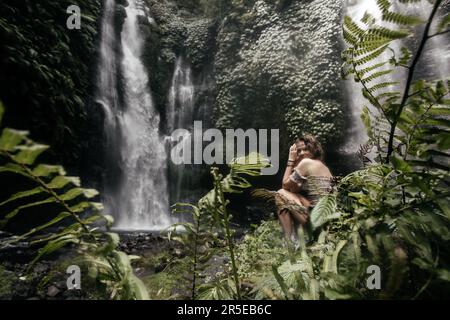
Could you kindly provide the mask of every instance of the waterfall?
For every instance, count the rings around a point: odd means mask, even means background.
[[[185,63],[184,59],[181,55],[176,61],[175,68],[171,83],[168,100],[168,127],[170,132],[178,128],[188,128],[193,125],[194,91],[194,86],[192,78],[192,71],[189,64]]]
[[[107,175],[120,174],[117,187],[106,186],[104,199],[106,212],[112,212],[116,219],[115,228],[130,230],[131,229],[148,230],[165,228],[171,224],[171,220],[169,216],[167,172],[167,158],[163,139],[159,131],[160,116],[154,106],[149,88],[149,78],[141,59],[143,47],[143,40],[139,29],[138,20],[139,16],[147,16],[141,0],[129,0],[126,9],[126,16],[120,38],[120,42],[122,50],[120,65],[117,64],[118,56],[114,47],[117,43],[116,34],[114,30],[114,17],[116,6],[114,0],[106,0],[105,4],[101,40],[100,74],[98,99],[106,110],[105,125],[105,133],[108,149],[108,157],[116,159],[120,168],[120,173],[107,169]],[[118,70],[121,70],[123,90],[123,105],[119,106],[117,76]]]
[[[371,111],[375,112],[368,101],[363,97],[360,84],[353,81],[353,79],[348,79],[345,83],[347,102],[351,111],[352,122],[349,131],[348,141],[343,148],[343,152],[353,152],[357,151],[359,146],[367,141],[366,131],[360,118],[361,111],[363,106],[368,106]],[[449,54],[450,50],[448,38],[444,37],[435,37],[428,41],[424,56],[421,57],[422,70],[429,74],[429,80],[441,79],[450,75],[449,60]],[[349,16],[358,24],[366,12],[371,13],[377,21],[379,25],[387,27],[396,28],[396,25],[382,21],[380,11],[375,0],[347,0],[344,9],[344,14]],[[425,0],[416,3],[405,5],[398,4],[393,7],[393,10],[408,14],[418,15],[424,20],[428,19],[432,5]],[[381,77],[379,81],[393,82],[398,81],[399,85],[389,87],[393,90],[403,90],[407,73],[406,69],[397,68],[395,72]],[[391,43],[390,47],[396,52],[396,57],[400,56],[399,52],[402,46],[409,46],[406,42],[397,40]],[[386,51],[369,64],[374,64],[389,60],[392,55],[391,51]],[[416,29],[416,38],[421,37],[423,32],[423,27]],[[384,68],[388,69],[393,66],[388,65]]]
[[[167,126],[169,134],[178,128],[189,129],[193,126],[194,116],[194,86],[191,67],[181,55],[176,60],[174,72],[172,77],[171,86],[169,91],[167,111]],[[175,202],[182,200],[181,191],[187,188],[187,177],[188,171],[192,173],[192,168],[190,168],[186,165],[177,165],[170,168],[171,184],[171,199]],[[189,138],[190,134],[186,135],[180,139],[185,139]]]
[[[104,110],[106,119],[104,125],[109,127],[104,131],[107,135],[115,131],[115,126],[114,115],[118,110],[117,80],[117,70],[115,50],[116,44],[114,26],[115,0],[105,0],[104,6],[104,10],[101,29],[101,40],[99,66],[99,79],[97,97],[97,101],[100,103]],[[111,141],[113,137],[108,137],[107,140]]]

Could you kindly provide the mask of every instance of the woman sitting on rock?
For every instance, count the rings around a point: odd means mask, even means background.
[[[333,178],[329,169],[323,162],[323,150],[316,138],[311,135],[305,135],[296,140],[289,150],[289,158],[282,182],[282,188],[276,193],[275,198],[277,208],[278,218],[282,227],[285,237],[297,243],[297,238],[295,224],[296,222],[302,225],[307,224],[311,210],[317,203],[321,196],[328,194],[332,191]]]

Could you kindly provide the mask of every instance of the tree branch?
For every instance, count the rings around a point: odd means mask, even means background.
[[[433,35],[428,36],[428,39],[432,38],[436,36],[442,35],[450,32],[450,28],[449,30],[447,30],[433,34]]]
[[[415,68],[417,65],[424,50],[426,42],[429,38],[429,32],[433,21],[442,0],[437,0],[434,5],[429,17],[419,46],[415,56],[411,65],[409,69],[407,80],[401,102],[393,120],[391,127],[389,138],[387,155],[386,156],[385,162],[388,163],[392,154],[393,150],[393,145],[396,128],[400,117],[402,113],[407,101],[409,97],[409,92],[414,76]]]

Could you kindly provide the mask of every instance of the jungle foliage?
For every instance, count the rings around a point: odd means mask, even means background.
[[[235,281],[235,269],[237,268],[240,288],[252,288],[243,296],[252,299],[408,299],[449,297],[450,291],[450,199],[449,195],[450,171],[449,161],[450,139],[450,82],[445,79],[425,80],[417,78],[415,74],[429,39],[447,33],[450,19],[447,11],[439,14],[443,1],[430,1],[432,8],[427,21],[395,12],[389,0],[377,0],[383,19],[378,21],[368,13],[358,22],[346,16],[343,27],[344,37],[348,47],[343,52],[343,74],[354,78],[362,87],[362,92],[368,103],[361,116],[366,127],[369,140],[358,152],[364,160],[365,167],[340,179],[335,192],[322,198],[311,213],[312,239],[307,239],[303,227],[299,228],[300,250],[295,251],[288,245],[282,246],[276,221],[265,221],[239,243],[234,264],[210,282],[200,297],[222,299],[237,298],[236,291],[228,290]],[[416,48],[402,47],[398,53],[393,45],[396,41],[416,35],[417,31],[421,34]],[[389,83],[382,77],[387,74],[401,73],[405,68],[407,76],[404,83]],[[375,267],[381,270],[381,287],[375,290],[370,286],[370,273]],[[404,7],[417,1],[398,1]],[[202,228],[207,228],[209,223],[196,220]],[[392,27],[386,28],[385,21],[391,22]],[[209,215],[216,211],[206,207]]]
[[[268,166],[268,160],[255,153],[253,153],[245,157],[235,159],[229,164],[230,172],[225,178],[215,166],[211,170],[214,188],[198,201],[197,205],[182,203],[175,204],[174,213],[187,213],[191,215],[193,222],[176,224],[174,229],[169,234],[169,239],[181,242],[187,249],[192,266],[192,279],[188,283],[191,287],[191,299],[197,298],[210,299],[224,297],[242,299],[241,289],[236,261],[236,251],[234,241],[235,233],[231,225],[232,216],[227,208],[229,202],[226,198],[226,194],[241,193],[252,186],[245,177],[259,176],[261,169]],[[230,260],[230,266],[231,278],[223,282],[212,284],[202,279],[202,272],[208,267],[211,257],[224,251]],[[184,228],[183,232],[177,232],[176,226]]]
[[[49,147],[32,141],[28,136],[28,132],[4,127],[0,137],[0,177],[3,185],[8,185],[8,195],[0,200],[0,231],[7,231],[11,236],[0,238],[0,250],[8,249],[19,243],[25,243],[36,252],[35,258],[27,264],[28,271],[32,270],[35,263],[42,258],[54,258],[59,249],[72,247],[79,255],[75,260],[87,268],[88,275],[104,287],[110,299],[148,299],[146,287],[134,274],[130,262],[138,258],[117,250],[119,235],[107,231],[113,222],[113,217],[101,213],[103,209],[102,204],[91,200],[99,194],[96,190],[82,188],[78,177],[67,176],[63,166],[42,164],[36,159]],[[0,124],[4,109],[0,103]]]
[[[44,1],[28,0],[5,0],[0,3],[0,37],[1,41],[0,56],[0,99],[8,106],[13,106],[5,116],[4,122],[11,127],[30,131],[37,140],[46,142],[53,146],[50,153],[56,161],[75,167],[79,164],[80,154],[85,142],[81,137],[87,115],[86,106],[89,101],[93,76],[92,67],[94,63],[97,28],[102,1],[81,0],[76,3],[82,9],[81,30],[68,30],[65,23],[69,15],[66,10],[74,2],[69,0],[48,0]]]

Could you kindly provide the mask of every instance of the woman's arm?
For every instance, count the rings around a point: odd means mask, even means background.
[[[304,180],[309,174],[311,163],[312,159],[304,158],[294,167],[294,166],[286,168],[285,174],[283,178],[283,189],[296,193],[298,193]],[[295,170],[296,174],[292,177]],[[288,175],[288,171],[290,172]]]
[[[289,154],[289,158],[288,163],[283,176],[282,183],[282,188],[288,191],[295,192],[297,188],[297,186],[294,182],[290,180],[290,177],[293,172],[294,168],[296,164],[298,155],[297,154],[297,148],[295,144],[290,147]]]

